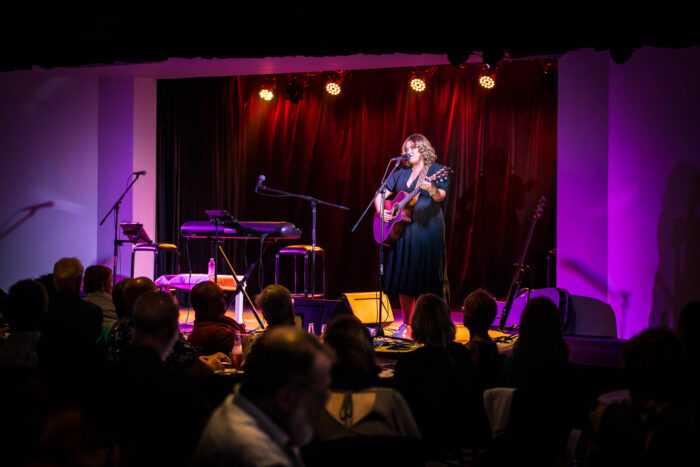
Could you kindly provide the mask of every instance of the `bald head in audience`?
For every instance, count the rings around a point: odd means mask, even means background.
[[[134,333],[132,345],[152,348],[157,351],[163,360],[168,356],[178,336],[178,322],[179,312],[176,304],[172,296],[166,292],[146,291],[139,296],[133,307],[132,326]]]
[[[128,281],[124,286],[123,295],[126,317],[132,316],[135,303],[140,296],[147,292],[157,291],[157,287],[152,280],[146,277],[138,277]]]
[[[82,264],[76,257],[65,257],[60,259],[55,263],[53,271],[53,281],[58,293],[65,293],[78,294],[80,291],[84,269]]]
[[[309,441],[313,434],[311,422],[325,405],[328,395],[330,384],[331,359],[325,347],[314,337],[300,329],[292,326],[277,326],[265,332],[256,343],[246,361],[244,369],[244,381],[240,392],[250,399],[271,418],[291,437],[293,445],[300,446]]]

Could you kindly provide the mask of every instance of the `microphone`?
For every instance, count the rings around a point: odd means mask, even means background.
[[[137,175],[139,176],[146,175],[147,172],[144,170],[141,171],[133,172],[133,175]]]
[[[408,159],[411,157],[410,154],[402,154],[401,156],[395,157],[389,160],[394,161],[399,161]]]
[[[260,188],[265,180],[267,178],[263,175],[260,175],[259,177],[256,185],[254,191],[257,193]]]

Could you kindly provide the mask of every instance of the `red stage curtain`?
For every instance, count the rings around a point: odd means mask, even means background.
[[[184,253],[185,240],[179,236],[179,225],[188,220],[206,220],[205,209],[227,209],[240,220],[290,220],[304,231],[303,243],[311,243],[311,209],[309,203],[298,199],[265,197],[252,192],[260,174],[265,174],[267,186],[350,207],[349,212],[325,206],[318,206],[317,241],[327,252],[329,289],[332,299],[340,292],[376,290],[378,249],[371,236],[371,215],[351,234],[351,229],[376,190],[388,159],[399,154],[404,137],[416,132],[426,135],[436,149],[439,162],[454,168],[449,195],[444,205],[447,227],[448,272],[454,304],[476,287],[486,287],[499,297],[505,296],[527,235],[538,198],[543,195],[549,200],[530,246],[527,262],[533,267],[534,287],[544,287],[547,251],[555,246],[556,108],[556,77],[544,74],[540,60],[504,63],[500,68],[495,89],[485,90],[477,84],[478,67],[437,67],[423,93],[413,92],[408,85],[412,69],[357,70],[347,73],[340,96],[329,96],[323,89],[325,73],[296,76],[304,96],[298,104],[284,99],[287,76],[254,76],[158,81],[158,240],[178,243]],[[241,270],[254,258],[258,244],[229,241],[226,249]],[[189,241],[193,272],[205,272],[210,248],[200,240]],[[273,253],[267,253],[259,280],[263,285],[272,282]],[[276,97],[268,102],[257,97],[261,85],[275,78]],[[187,258],[183,254],[183,269],[188,270]]]

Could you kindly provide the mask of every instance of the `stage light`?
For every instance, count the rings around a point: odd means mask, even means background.
[[[341,87],[339,82],[332,80],[328,80],[325,85],[325,89],[328,94],[335,96],[339,95],[341,92]]]
[[[342,70],[329,73],[328,78],[325,83],[324,87],[327,93],[331,95],[336,96],[340,94],[342,90],[342,84],[344,80],[345,76],[347,72]]]
[[[496,83],[495,80],[495,73],[488,64],[483,65],[478,77],[478,81],[481,86],[486,89],[490,89],[494,88]]]
[[[436,73],[437,67],[430,67],[426,68],[416,69],[412,74],[409,83],[410,88],[415,92],[424,92],[427,88],[427,83],[430,78]]]
[[[479,78],[479,84],[483,87],[487,89],[491,89],[495,87],[495,81],[491,76],[485,75],[480,75]]]
[[[262,86],[259,92],[260,99],[261,98],[266,101],[271,101],[274,97],[274,93],[270,87]]]
[[[417,92],[423,92],[426,88],[426,83],[425,79],[421,76],[417,74],[414,74],[409,83],[411,88],[412,89]]]

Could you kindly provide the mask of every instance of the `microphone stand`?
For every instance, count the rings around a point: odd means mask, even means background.
[[[390,172],[387,174],[390,162],[385,169],[385,174],[382,179],[380,186],[373,196],[371,200],[358,220],[351,230],[353,233],[359,224],[373,204],[377,196],[381,194],[381,202],[380,229],[380,237],[378,261],[379,279],[379,302],[377,308],[377,329],[376,327],[374,339],[384,337],[384,332],[381,323],[381,311],[383,306],[384,270],[384,243],[385,239],[384,235],[385,231],[384,207],[386,195],[386,183],[388,179],[398,168],[404,158],[395,158],[396,163]]]
[[[123,242],[118,239],[118,222],[120,205],[124,197],[142,174],[141,172],[134,173],[136,176],[127,187],[111,208],[99,223],[99,227],[103,225],[109,215],[113,212],[115,213],[114,220],[114,232],[113,255],[113,286],[116,285],[118,253],[118,248]]]
[[[266,191],[287,197],[293,197],[303,199],[310,202],[312,210],[312,245],[311,278],[310,282],[311,298],[314,298],[316,289],[315,290],[316,252],[316,237],[317,231],[316,227],[317,217],[316,211],[319,204],[334,207],[345,210],[349,210],[348,207],[327,202],[305,195],[297,194],[271,188],[264,186],[259,180],[259,184],[255,191],[258,193],[260,189]],[[263,195],[267,193],[259,193]]]

